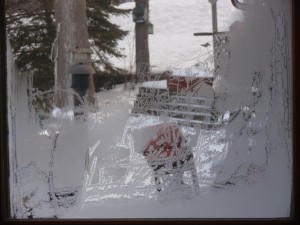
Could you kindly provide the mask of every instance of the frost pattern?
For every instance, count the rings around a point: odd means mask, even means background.
[[[163,208],[172,203],[175,208],[182,204],[190,201],[197,206],[202,206],[202,198],[211,197],[211,203],[219,203],[211,196],[216,195],[225,196],[230,193],[237,193],[241,190],[250,190],[266,182],[269,186],[278,185],[274,190],[274,197],[279,194],[275,191],[283,187],[281,193],[287,202],[283,211],[288,213],[291,178],[291,79],[288,5],[284,0],[265,1],[265,6],[258,10],[244,13],[244,21],[233,24],[226,36],[219,37],[216,58],[209,57],[190,68],[174,68],[154,77],[140,71],[139,84],[127,83],[127,89],[120,85],[111,90],[102,91],[97,94],[99,110],[91,113],[83,120],[74,119],[72,107],[61,109],[55,108],[49,99],[53,99],[53,91],[32,93],[30,89],[30,74],[26,82],[22,82],[9,54],[9,104],[11,195],[12,218],[48,218],[77,217],[71,209],[107,206],[119,206],[132,207],[136,204],[146,205],[158,203]],[[216,69],[217,75],[213,80],[211,66],[215,59],[220,65]],[[190,217],[189,210],[193,213],[196,207],[188,208],[183,217]],[[69,94],[71,100],[73,95],[78,96],[71,90],[62,90]],[[83,105],[82,111],[87,113],[89,105]],[[216,213],[215,217],[224,217],[222,213]],[[249,211],[241,215],[252,215]],[[99,217],[95,212],[91,217]],[[80,216],[85,217],[84,210]],[[137,217],[134,213],[128,216]],[[191,214],[195,217],[201,214]],[[232,217],[230,213],[225,216]]]

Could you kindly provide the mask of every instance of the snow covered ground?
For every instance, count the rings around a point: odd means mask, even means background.
[[[163,119],[144,116],[138,117],[129,117],[129,111],[132,106],[136,91],[126,90],[121,85],[112,90],[101,92],[98,96],[100,110],[96,113],[91,113],[87,134],[89,141],[89,153],[90,165],[89,170],[85,175],[85,185],[82,191],[81,203],[69,208],[59,207],[59,218],[198,218],[248,218],[283,217],[288,215],[289,211],[287,207],[289,203],[288,189],[283,185],[265,177],[255,176],[240,180],[240,184],[236,186],[214,186],[215,168],[225,158],[228,145],[224,142],[217,142],[224,137],[224,130],[212,131],[199,130],[192,128],[186,128],[185,133],[193,139],[190,144],[194,152],[200,188],[200,194],[194,196],[190,186],[182,189],[178,185],[175,192],[167,189],[161,193],[156,192],[151,169],[144,158],[134,148],[134,144],[126,136],[139,127],[162,122]],[[82,167],[75,164],[72,172],[78,175],[82,173]],[[65,160],[63,167],[57,168],[60,176],[62,168],[66,168],[67,164]],[[187,173],[185,182],[191,186],[190,178]],[[61,130],[66,129],[70,132],[68,125],[62,125]],[[73,177],[71,182],[75,182]],[[63,135],[60,140],[64,139]]]
[[[189,137],[189,144],[194,154],[200,190],[199,194],[193,193],[190,173],[185,173],[185,186],[169,184],[163,192],[158,193],[155,189],[153,174],[145,159],[136,148],[135,142],[139,141],[134,135],[134,130],[142,126],[147,126],[167,121],[169,119],[149,116],[130,116],[130,110],[137,90],[125,90],[122,84],[114,89],[98,93],[99,111],[89,115],[88,126],[74,123],[73,119],[55,118],[55,128],[60,130],[54,155],[53,173],[55,190],[62,192],[66,188],[74,192],[77,187],[84,183],[79,192],[76,204],[65,202],[53,207],[53,203],[49,205],[49,198],[45,194],[47,190],[47,172],[49,168],[49,157],[50,151],[53,146],[54,133],[51,120],[45,123],[42,131],[46,129],[48,133],[39,132],[31,135],[36,135],[35,144],[31,143],[32,149],[23,149],[26,154],[32,156],[38,153],[40,149],[33,147],[42,144],[44,155],[39,152],[39,158],[35,159],[39,168],[44,164],[44,170],[36,173],[31,170],[31,179],[25,177],[23,189],[34,196],[27,205],[32,207],[35,217],[56,215],[60,218],[199,218],[248,218],[283,217],[289,214],[289,198],[286,183],[280,184],[273,180],[265,177],[259,171],[252,173],[245,172],[245,177],[236,177],[237,185],[219,185],[213,182],[227,154],[228,143],[225,139],[225,130],[202,130],[195,128],[183,127],[182,131]],[[89,161],[85,166],[83,158],[87,153]],[[31,159],[24,157],[19,163],[27,164],[26,159]],[[44,174],[41,179],[36,174]],[[49,139],[53,141],[44,142]],[[31,168],[30,163],[27,168]]]

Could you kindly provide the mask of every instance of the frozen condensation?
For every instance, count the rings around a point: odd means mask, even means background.
[[[141,72],[140,83],[128,83],[125,89],[123,84],[97,93],[98,110],[89,112],[89,106],[84,104],[76,111],[71,107],[55,108],[53,101],[53,91],[32,93],[30,86],[30,75],[19,74],[13,63],[12,56],[8,47],[8,81],[9,129],[11,208],[11,216],[15,218],[219,218],[289,217],[290,213],[292,174],[291,142],[292,106],[291,83],[291,1],[281,0],[252,1],[255,7],[242,12],[244,17],[230,24],[228,32],[219,37],[214,56],[210,53],[196,65],[189,67],[172,67],[154,78]],[[74,112],[81,111],[85,115],[82,119],[74,117]],[[72,89],[62,90],[69,94],[71,101],[73,95],[77,96]],[[188,2],[172,1],[187,7]],[[213,61],[217,66],[213,70]],[[182,20],[188,19],[182,15]]]

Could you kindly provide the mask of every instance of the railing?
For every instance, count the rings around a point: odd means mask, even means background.
[[[210,105],[206,105],[207,98],[199,96],[180,95],[176,94],[170,94],[167,89],[140,88],[139,93],[133,107],[132,114],[141,114],[157,116],[166,116],[171,118],[175,120],[180,124],[190,126],[200,125],[204,126],[209,127],[216,125],[216,113],[213,113]]]

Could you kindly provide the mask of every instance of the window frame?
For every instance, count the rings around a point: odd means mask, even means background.
[[[176,223],[195,224],[200,222],[211,223],[222,223],[227,224],[233,222],[254,223],[261,221],[265,224],[274,224],[274,222],[284,223],[296,220],[296,215],[299,215],[299,206],[296,201],[297,193],[297,180],[298,174],[296,168],[298,154],[296,150],[299,143],[296,137],[299,126],[299,120],[296,116],[299,112],[296,107],[299,100],[297,97],[297,89],[299,82],[299,78],[295,75],[299,73],[299,66],[296,62],[296,53],[298,45],[296,37],[296,31],[299,26],[299,19],[296,12],[297,7],[296,0],[291,0],[292,4],[292,72],[293,88],[292,93],[293,99],[292,103],[293,121],[293,136],[292,140],[293,150],[293,172],[292,197],[290,218],[259,220],[256,219],[252,220],[243,219],[239,220],[232,219],[216,220],[212,219],[208,220],[199,219],[195,218],[191,219],[177,219],[173,218],[165,219],[96,219],[71,219],[63,220],[59,219],[43,220],[36,219],[30,220],[29,219],[23,220],[10,218],[10,206],[9,169],[9,159],[8,136],[7,96],[7,81],[6,58],[6,44],[5,5],[5,1],[0,1],[1,29],[0,33],[1,37],[0,54],[0,104],[0,132],[1,172],[1,187],[0,191],[1,199],[1,222],[10,224],[29,223],[46,223],[50,222],[56,223],[77,224],[87,224],[85,223],[96,224],[102,223],[109,224],[151,224],[156,223],[161,224],[172,224]]]

